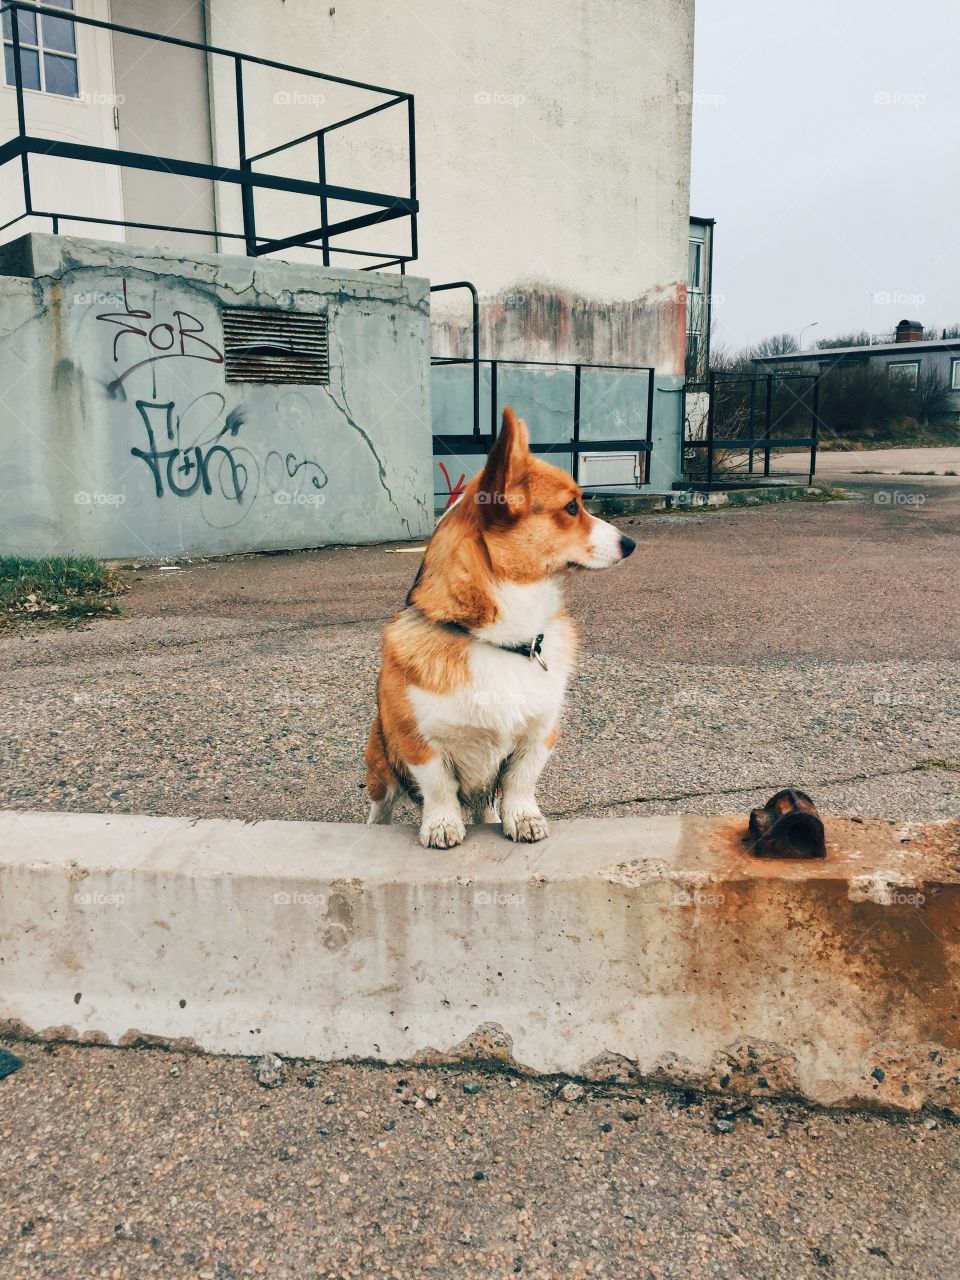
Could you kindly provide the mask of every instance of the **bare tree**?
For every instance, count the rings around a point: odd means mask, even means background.
[[[859,347],[871,345],[871,336],[869,332],[862,330],[818,340],[816,345],[818,349],[826,350],[847,347]]]
[[[764,338],[749,350],[750,359],[754,360],[764,357],[774,357],[798,353],[800,349],[796,337],[788,333],[781,333]]]
[[[924,369],[920,375],[915,393],[915,415],[922,425],[939,425],[947,423],[956,418],[956,412],[953,406],[953,394],[945,377],[935,368]]]

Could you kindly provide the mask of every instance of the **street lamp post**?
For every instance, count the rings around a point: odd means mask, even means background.
[[[799,342],[798,344],[800,353],[803,353],[803,335],[809,328],[816,327],[819,322],[811,322],[803,327],[800,332]]]

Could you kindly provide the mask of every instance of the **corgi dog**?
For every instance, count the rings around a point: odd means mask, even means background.
[[[475,821],[501,822],[504,835],[514,841],[536,842],[550,834],[537,802],[535,787],[558,737],[558,723],[577,648],[577,634],[562,601],[561,580],[569,570],[610,568],[633,553],[635,542],[584,509],[581,490],[567,473],[533,456],[525,424],[507,407],[497,438],[484,466],[437,524],[404,607],[385,628],[375,718],[365,753],[370,824],[389,824],[403,794],[422,804],[420,844],[445,850],[459,845],[465,836],[464,811]]]

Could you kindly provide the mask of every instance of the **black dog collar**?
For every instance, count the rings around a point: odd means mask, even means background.
[[[549,670],[542,656],[541,650],[544,639],[544,633],[539,634],[529,641],[516,645],[502,645],[478,636],[464,625],[451,621],[430,619],[415,604],[409,607],[428,623],[467,636],[473,640],[496,648],[504,652],[515,654],[537,662],[544,671]]]

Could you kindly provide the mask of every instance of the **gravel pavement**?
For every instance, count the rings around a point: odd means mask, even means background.
[[[778,1278],[954,1275],[960,1237],[960,1126],[944,1120],[832,1115],[776,1103],[705,1102],[679,1093],[590,1090],[580,1101],[555,1097],[556,1083],[470,1073],[291,1064],[280,1088],[262,1089],[248,1062],[151,1051],[10,1044],[25,1066],[0,1081],[0,1269],[1,1279],[232,1280],[249,1277],[449,1277]],[[960,484],[947,480],[859,480],[849,501],[635,518],[624,522],[639,549],[619,570],[573,578],[568,595],[584,636],[583,662],[541,793],[547,813],[743,812],[785,783],[804,786],[825,810],[921,820],[960,814]],[[257,818],[361,819],[361,750],[371,715],[380,629],[411,581],[419,558],[404,548],[371,547],[132,569],[122,617],[76,629],[20,630],[0,640],[0,803],[12,807]]]
[[[554,1083],[466,1072],[288,1064],[286,1082],[271,1090],[260,1087],[248,1062],[161,1052],[15,1045],[26,1065],[0,1083],[0,1274],[7,1280],[139,1280],[227,1280],[263,1276],[278,1280],[438,1277],[647,1280],[853,1278],[952,1277],[960,1244],[960,1124],[821,1113],[776,1103],[732,1104],[675,1093],[593,1090],[568,1103]]]
[[[785,784],[806,788],[824,811],[927,820],[960,814],[960,481],[878,481],[855,486],[848,502],[780,504],[745,510],[639,516],[621,523],[639,543],[636,555],[615,570],[571,578],[567,595],[583,632],[584,650],[558,747],[541,783],[542,804],[547,815],[745,811]],[[255,818],[361,819],[362,750],[372,714],[381,627],[404,595],[420,558],[406,549],[372,547],[183,564],[181,572],[136,568],[120,619],[97,621],[81,630],[22,630],[0,641],[5,680],[0,699],[0,804],[11,807]]]

